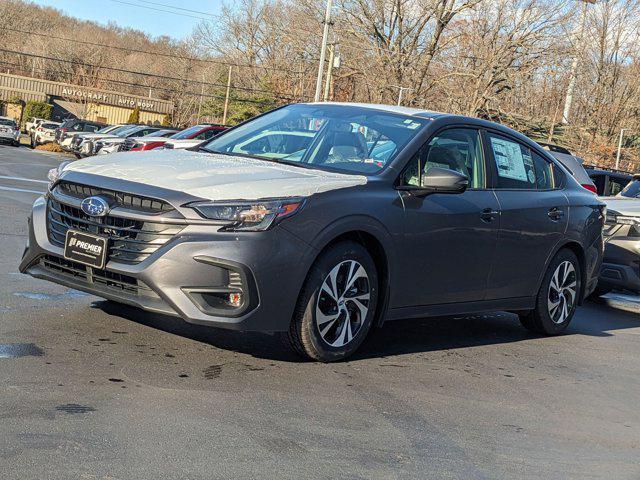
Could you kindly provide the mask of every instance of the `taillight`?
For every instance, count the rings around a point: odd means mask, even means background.
[[[588,190],[597,195],[597,188],[592,184],[582,184],[582,187]]]
[[[38,126],[37,131],[42,132],[45,130],[41,127],[39,127]]]
[[[155,148],[164,144],[164,142],[148,142],[143,145],[141,149],[142,150],[146,151],[147,150],[151,150]]]

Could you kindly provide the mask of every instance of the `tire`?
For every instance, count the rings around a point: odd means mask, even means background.
[[[12,143],[13,146],[16,147],[20,147],[21,145],[19,140],[15,141],[15,139]]]
[[[351,241],[345,241],[333,245],[319,257],[309,271],[296,305],[289,331],[281,335],[285,344],[296,353],[306,358],[322,362],[333,362],[342,360],[353,354],[365,339],[372,325],[378,301],[378,278],[375,264],[370,254],[362,245]],[[344,292],[345,286],[352,285]]]
[[[544,277],[536,299],[536,306],[534,310],[520,316],[520,321],[525,328],[533,332],[545,335],[559,335],[569,326],[575,312],[581,293],[581,286],[582,274],[579,262],[575,254],[566,248],[558,252],[551,262]]]

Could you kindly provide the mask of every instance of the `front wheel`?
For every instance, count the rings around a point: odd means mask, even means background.
[[[535,309],[520,317],[521,324],[529,330],[546,335],[557,335],[561,333],[567,328],[573,317],[581,294],[581,268],[576,256],[571,250],[563,249],[557,253],[551,262],[543,279],[536,301]]]
[[[305,357],[323,362],[330,362],[342,360],[353,354],[364,340],[372,325],[377,305],[378,295],[378,280],[376,266],[371,256],[363,246],[355,242],[345,241],[332,246],[318,258],[307,276],[296,307],[289,331],[283,335],[286,343],[297,353]]]

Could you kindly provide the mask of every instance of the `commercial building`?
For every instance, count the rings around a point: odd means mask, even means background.
[[[54,108],[52,119],[58,121],[68,118],[80,118],[112,124],[125,123],[134,109],[138,107],[140,111],[140,123],[151,124],[161,124],[166,115],[173,114],[174,104],[170,101],[87,87],[29,77],[0,73],[0,100],[5,102],[15,99],[20,99],[24,101],[42,101],[52,104]],[[8,114],[11,109],[5,107]]]

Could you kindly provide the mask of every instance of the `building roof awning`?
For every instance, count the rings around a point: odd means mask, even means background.
[[[57,105],[64,110],[70,113],[74,116],[78,118],[86,118],[88,111],[88,105],[84,103],[67,101],[59,99],[54,99],[53,103]]]

